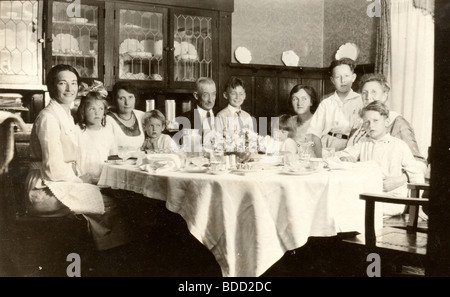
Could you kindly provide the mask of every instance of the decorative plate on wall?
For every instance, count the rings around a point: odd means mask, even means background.
[[[243,47],[238,47],[235,51],[235,57],[238,62],[244,64],[249,64],[252,59],[251,53],[247,48]]]
[[[349,58],[355,61],[356,61],[357,58],[359,54],[359,49],[357,45],[353,43],[346,43],[342,45],[341,45],[337,51],[335,55],[336,60],[338,60],[342,58]]]
[[[299,58],[294,51],[290,50],[288,51],[284,51],[282,55],[282,59],[283,63],[287,66],[298,66]]]

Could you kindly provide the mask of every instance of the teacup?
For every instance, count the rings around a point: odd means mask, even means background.
[[[310,166],[311,169],[315,170],[319,170],[324,168],[325,167],[325,163],[322,158],[310,158],[309,162]]]

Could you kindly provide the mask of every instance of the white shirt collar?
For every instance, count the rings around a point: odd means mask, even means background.
[[[390,141],[388,140],[391,138],[390,133],[386,133],[382,138],[377,140],[370,138],[371,141],[375,143]]]
[[[354,99],[362,98],[360,94],[356,92],[351,89],[350,91],[344,99],[343,101],[340,100],[338,93],[337,95],[337,91],[334,92],[333,97],[336,101],[337,100],[341,101],[341,102],[346,101]]]
[[[197,105],[197,109],[202,119],[205,118],[206,118],[207,114],[208,111],[205,110],[198,106]],[[211,117],[214,117],[214,114],[212,110],[209,110],[210,114],[211,112]]]
[[[235,113],[242,110],[241,109],[240,107],[238,110],[238,108],[231,106],[233,105],[228,104],[227,108],[234,114]]]

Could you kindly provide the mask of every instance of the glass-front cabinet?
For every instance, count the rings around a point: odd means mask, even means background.
[[[194,83],[199,76],[206,76],[215,79],[218,65],[217,58],[213,53],[218,46],[218,37],[216,33],[217,13],[210,11],[194,9],[177,9],[146,5],[116,4],[116,34],[119,38],[116,42],[117,54],[117,66],[118,70],[115,74],[115,80],[127,80],[144,81],[151,85],[173,89],[192,89]]]
[[[104,12],[103,3],[96,1],[66,2],[68,1],[47,1],[47,27],[46,72],[48,72],[52,67],[58,64],[69,64],[75,68],[83,79],[90,79],[103,80],[103,48],[99,44],[103,44]]]
[[[121,6],[118,10],[119,17],[116,36],[118,36],[118,79],[123,80],[140,80],[163,81],[166,74],[166,58],[163,54],[163,49],[167,43],[166,35],[167,29],[166,23],[167,15],[167,9],[153,7],[143,10],[133,6],[127,6],[127,8]]]
[[[172,13],[171,31],[173,38],[172,42],[174,51],[173,58],[173,72],[171,78],[171,83],[176,84],[183,82],[193,82],[200,77],[212,77],[217,64],[217,57],[213,57],[213,48],[217,53],[216,32],[213,31],[216,27],[216,20],[213,14],[202,11],[187,11],[173,10]]]
[[[13,84],[42,85],[42,45],[43,41],[42,36],[43,32],[42,27],[42,1],[0,1],[0,87],[6,85]]]

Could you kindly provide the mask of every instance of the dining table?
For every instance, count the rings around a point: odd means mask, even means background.
[[[280,164],[264,163],[258,162],[244,169],[225,171],[220,174],[203,170],[191,171],[184,168],[160,171],[143,170],[141,166],[134,164],[118,164],[104,163],[98,186],[135,192],[148,198],[165,201],[165,206],[169,211],[179,214],[186,222],[190,233],[212,252],[221,269],[223,277],[255,277],[260,276],[279,260],[286,252],[301,247],[307,243],[309,237],[331,237],[343,232],[355,232],[364,233],[365,203],[358,198],[361,193],[382,193],[382,176],[381,169],[374,161],[353,163],[341,168],[321,168],[307,172],[290,172]],[[382,213],[377,211],[376,220],[377,228],[382,226]]]

